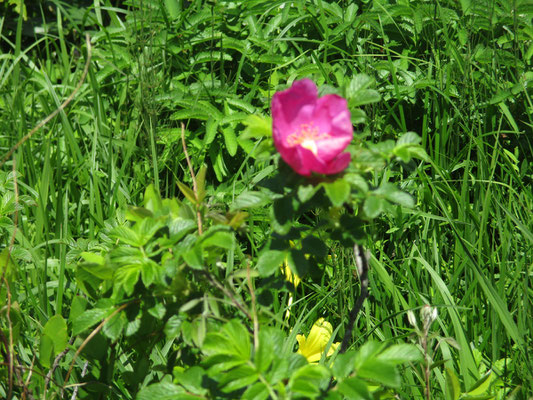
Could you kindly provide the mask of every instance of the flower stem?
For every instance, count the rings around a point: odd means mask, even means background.
[[[339,353],[344,353],[348,348],[350,339],[351,339],[356,318],[362,306],[364,301],[368,295],[368,287],[369,283],[368,278],[368,272],[369,268],[368,257],[361,246],[355,243],[354,248],[354,252],[358,274],[361,284],[361,289],[360,294],[349,315],[349,319],[345,334],[343,338]]]

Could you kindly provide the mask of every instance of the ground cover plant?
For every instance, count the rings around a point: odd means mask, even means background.
[[[131,0],[23,1],[0,1],[0,366],[0,398],[139,399],[299,399],[531,399],[533,395],[532,297],[533,251],[533,90],[533,8],[526,0],[228,1]]]

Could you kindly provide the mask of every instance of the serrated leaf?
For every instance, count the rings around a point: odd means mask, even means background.
[[[43,329],[41,340],[41,349],[40,347],[41,362],[48,363],[49,367],[49,361],[51,357],[54,357],[60,353],[66,348],[68,342],[67,323],[61,315],[53,315],[46,323]]]
[[[363,208],[363,210],[367,217],[371,218],[371,219],[375,218],[381,214],[385,209],[387,204],[386,200],[380,197],[374,196],[369,196],[365,201]]]
[[[143,204],[144,208],[145,208],[153,213],[157,213],[162,207],[162,202],[160,194],[156,189],[153,184],[149,184],[146,189],[144,195]]]
[[[250,385],[254,383],[258,380],[259,375],[253,367],[249,365],[242,365],[225,373],[219,383],[222,387],[222,391],[225,393],[230,393]]]
[[[339,380],[348,376],[353,372],[355,366],[354,363],[356,355],[353,351],[340,354],[336,357],[334,365],[332,370],[336,379]]]
[[[81,256],[86,262],[96,264],[101,266],[105,264],[105,258],[102,256],[98,254],[87,252],[81,252]]]
[[[115,273],[114,278],[114,292],[116,292],[122,288],[128,297],[133,293],[134,287],[139,280],[139,276],[141,272],[142,267],[139,263],[134,265],[128,265],[118,268]]]
[[[421,139],[419,135],[414,132],[409,131],[409,132],[404,133],[397,141],[395,146],[412,145],[416,145],[420,143]]]
[[[231,207],[231,211],[247,208],[251,208],[260,207],[265,205],[269,203],[271,199],[269,196],[264,193],[257,191],[248,191],[248,190],[241,193],[235,200]]]
[[[252,385],[248,387],[246,391],[243,393],[242,398],[244,400],[264,400],[268,399],[270,394],[267,387],[263,382],[257,382]]]
[[[256,266],[259,272],[260,276],[265,277],[269,276],[273,274],[280,269],[282,264],[285,260],[286,256],[286,252],[275,250],[266,250],[261,253],[258,259]]]
[[[272,136],[272,123],[271,118],[260,115],[255,114],[253,115],[249,115],[246,119],[242,121],[246,128],[240,136],[243,139],[255,138],[257,139]]]
[[[336,207],[340,207],[347,201],[350,194],[350,187],[349,183],[342,179],[339,179],[331,183],[324,184],[325,190],[328,197],[332,203]]]
[[[103,327],[102,331],[104,335],[114,342],[119,338],[128,322],[124,312],[121,311],[115,315],[109,320],[106,323]]]
[[[423,360],[423,356],[419,349],[415,345],[409,344],[397,344],[389,347],[379,354],[377,358],[382,361],[388,362],[394,364],[400,364],[408,362],[419,362]]]
[[[81,333],[87,329],[100,322],[109,315],[113,312],[113,308],[95,308],[90,310],[86,310],[85,312],[74,319],[72,329],[73,337]]]
[[[364,378],[373,380],[382,384],[386,386],[395,387],[399,387],[401,383],[401,378],[399,373],[395,366],[392,363],[383,361],[376,359],[367,359],[362,366],[358,371],[358,376]]]
[[[233,232],[221,230],[209,232],[207,232],[202,236],[201,241],[201,245],[203,248],[208,247],[217,247],[225,249],[232,249],[234,245],[234,237]]]
[[[195,395],[187,394],[184,388],[169,382],[161,382],[154,384],[150,385],[140,390],[136,397],[136,400],[155,400],[153,399],[162,400],[197,400],[199,396]]]
[[[204,268],[204,264],[201,246],[199,245],[198,245],[183,253],[183,258],[185,262],[186,262],[188,266],[194,269],[202,269]]]
[[[238,146],[237,138],[235,134],[234,129],[231,127],[224,127],[226,128],[221,128],[223,134],[226,147],[227,152],[228,151],[229,155],[233,157],[236,154]]]
[[[308,184],[310,185],[299,185],[297,191],[298,199],[302,202],[306,202],[312,198],[320,188],[320,186],[316,186],[312,185]]]
[[[111,237],[118,239],[124,243],[128,244],[132,246],[139,247],[143,245],[143,241],[140,235],[138,234],[132,229],[126,226],[116,226],[110,233]]]
[[[216,135],[218,128],[219,120],[212,117],[209,117],[209,118],[206,123],[206,133],[204,139],[204,145],[206,146],[212,143],[216,136]]]
[[[299,395],[309,398],[314,398],[320,394],[320,385],[321,381],[328,379],[330,375],[330,373],[328,369],[322,365],[314,364],[309,364],[300,368],[293,373],[289,381],[289,387],[291,391]]]
[[[351,377],[344,380],[339,383],[338,388],[339,392],[343,394],[347,399],[354,400],[374,400],[370,393],[367,384],[363,381],[355,377]]]
[[[172,239],[176,242],[178,241],[197,226],[195,220],[179,218],[175,218],[168,224],[169,232]]]

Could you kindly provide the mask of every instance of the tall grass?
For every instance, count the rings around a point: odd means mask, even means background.
[[[367,228],[371,263],[371,296],[357,324],[357,337],[386,341],[408,337],[412,332],[406,313],[428,303],[438,308],[439,316],[435,333],[442,339],[432,355],[435,365],[443,364],[461,378],[465,391],[499,360],[504,359],[504,368],[497,371],[506,387],[522,386],[519,399],[533,394],[532,328],[533,218],[533,137],[531,5],[520,0],[358,2],[334,1],[130,1],[120,5],[108,0],[67,4],[54,0],[47,3],[26,3],[28,22],[7,3],[0,4],[6,15],[0,19],[0,153],[7,153],[28,131],[60,105],[78,83],[85,61],[84,32],[90,33],[94,57],[86,80],[71,105],[18,149],[0,172],[2,250],[8,247],[13,228],[14,186],[10,171],[17,173],[20,204],[15,250],[16,274],[11,283],[13,329],[19,362],[30,367],[43,325],[55,313],[67,317],[78,293],[74,271],[81,252],[103,245],[96,239],[103,227],[122,216],[127,204],[139,204],[145,188],[152,182],[166,197],[179,196],[176,181],[190,181],[179,141],[181,121],[186,124],[187,141],[195,169],[207,163],[208,193],[228,205],[240,191],[258,184],[269,173],[269,159],[250,160],[241,149],[252,144],[241,138],[243,117],[251,113],[268,114],[271,95],[295,78],[312,77],[319,85],[345,87],[356,73],[367,73],[382,100],[365,108],[364,124],[358,123],[358,140],[390,140],[409,130],[419,133],[432,162],[392,166],[374,173],[374,183],[400,182],[418,201],[415,210],[398,209]],[[356,295],[346,290],[353,285],[350,257],[331,243],[334,276],[329,282],[305,283],[301,298],[290,311],[310,325],[323,309],[341,324]],[[422,398],[422,376],[416,368],[405,373],[410,385],[403,388],[403,398]],[[258,212],[249,222],[250,244],[265,236],[269,222],[264,212]],[[104,380],[116,396],[132,397],[115,377],[123,372],[110,371]],[[444,372],[435,367],[435,399],[447,391]],[[278,316],[283,314],[287,299],[275,299]],[[123,353],[124,371],[132,368]],[[7,385],[0,383],[0,394],[7,395]]]

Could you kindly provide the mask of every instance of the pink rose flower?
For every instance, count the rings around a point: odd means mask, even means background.
[[[274,94],[272,101],[273,135],[274,145],[281,155],[282,159],[294,169],[298,174],[308,176],[313,172],[321,174],[335,174],[344,170],[350,164],[350,156],[349,152],[343,152],[353,138],[353,129],[350,113],[347,107],[347,101],[339,96],[332,94],[318,98],[317,86],[309,79],[303,79],[293,83],[291,88]]]

